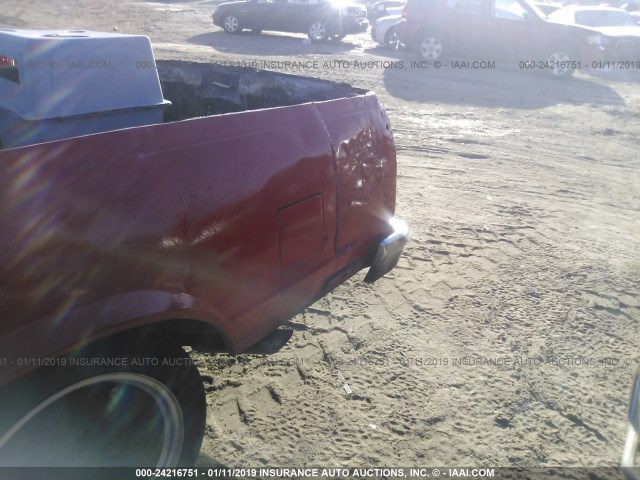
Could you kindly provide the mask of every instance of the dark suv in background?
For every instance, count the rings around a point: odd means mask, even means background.
[[[300,33],[306,33],[312,41],[319,42],[330,39],[339,40],[348,34],[361,33],[368,29],[367,11],[364,5],[346,2],[333,2],[326,0],[244,0],[224,3],[217,6],[212,16],[214,24],[221,27],[228,33],[240,33],[244,28],[259,32],[266,30]]]
[[[588,67],[605,57],[606,52],[602,36],[597,31],[584,27],[569,25],[562,25],[544,20],[544,15],[536,6],[524,0],[408,0],[403,11],[404,21],[398,27],[398,36],[400,42],[415,49],[417,53],[423,60],[432,61],[441,60],[450,56],[458,56],[485,61],[505,60],[518,63],[525,68],[543,70],[553,78],[565,78],[571,76],[576,69]]]

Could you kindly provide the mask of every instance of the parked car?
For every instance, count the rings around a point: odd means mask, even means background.
[[[597,29],[602,33],[613,34],[617,34],[621,32],[625,32],[634,36],[640,35],[640,28],[637,23],[637,19],[623,9],[603,6],[569,6],[558,10],[548,17],[549,19],[559,23],[579,25],[585,26]]]
[[[621,8],[628,12],[636,12],[640,11],[640,1],[636,0],[635,0],[623,3],[620,7]]]
[[[543,13],[532,4],[524,0],[435,0],[427,2],[419,0],[408,0],[403,12],[404,22],[398,25],[398,38],[401,43],[414,47],[419,57],[425,60],[434,61],[453,56],[469,57],[489,61],[506,60],[543,70],[553,78],[567,78],[581,65],[603,58],[605,47],[601,45],[599,32],[580,26],[566,26],[547,21]]]
[[[368,17],[371,24],[379,18],[388,16],[393,15],[400,12],[405,4],[405,0],[383,0],[375,2],[369,9]]]
[[[236,34],[248,29],[258,32],[266,30],[300,33],[306,33],[313,42],[320,42],[330,39],[339,40],[350,34],[362,33],[368,29],[367,11],[364,5],[346,2],[333,2],[326,0],[310,0],[306,1],[296,0],[243,0],[219,4],[212,15],[214,24],[224,29],[226,33]]]
[[[629,60],[633,61],[640,60],[640,25],[638,25],[638,18],[621,9],[609,7],[570,6],[556,11],[549,16],[549,20],[563,24],[587,26],[596,30],[602,34],[602,41],[607,44],[607,60]]]
[[[397,30],[398,24],[403,21],[402,16],[399,14],[378,18],[374,23],[371,30],[371,38],[377,43],[393,49],[399,49],[401,45],[398,39]]]
[[[0,79],[0,118],[10,118],[1,131],[5,148],[0,151],[0,385],[0,466],[194,466],[202,443],[206,417],[205,391],[197,369],[182,345],[209,352],[273,354],[292,334],[278,327],[361,270],[370,268],[363,281],[374,282],[395,267],[407,239],[408,225],[394,217],[396,194],[396,155],[389,120],[374,94],[347,84],[248,68],[175,61],[155,61],[148,38],[89,32],[71,36],[66,31],[0,30],[0,56],[16,73]],[[97,48],[101,60],[123,68],[89,71],[58,66],[83,60],[81,53]],[[46,470],[45,478],[68,478],[69,472]],[[57,68],[46,83],[41,81],[47,68]],[[116,110],[104,111],[106,101]]]
[[[635,0],[624,4],[620,7],[626,11],[636,19],[639,25],[640,25],[640,1]]]

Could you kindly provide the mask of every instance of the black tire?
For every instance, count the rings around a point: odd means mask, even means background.
[[[201,446],[206,418],[206,399],[199,373],[184,350],[166,339],[154,335],[137,333],[119,335],[55,360],[56,366],[42,367],[0,390],[0,466],[126,466],[189,467],[195,465]]]
[[[242,26],[239,18],[236,14],[231,13],[224,15],[223,23],[223,27],[225,32],[231,34],[237,34],[242,32]]]
[[[313,42],[322,42],[326,41],[329,37],[329,32],[326,23],[322,20],[315,20],[310,23],[307,29],[307,34],[309,39]]]
[[[346,34],[333,34],[335,35],[331,35],[330,39],[333,41],[339,41],[343,40],[346,36]]]
[[[416,53],[421,60],[432,61],[440,61],[446,58],[450,54],[449,49],[448,42],[445,36],[440,30],[431,29],[424,31],[416,44]]]
[[[557,44],[559,45],[553,45],[547,49],[547,54],[543,57],[549,65],[549,68],[545,69],[545,74],[550,78],[558,80],[565,80],[569,78],[574,74],[577,64],[578,57],[577,50],[570,45]]]

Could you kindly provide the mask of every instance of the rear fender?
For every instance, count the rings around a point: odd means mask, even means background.
[[[15,330],[0,339],[0,350],[3,354],[0,364],[0,385],[18,377],[25,373],[75,349],[112,335],[141,326],[154,324],[168,320],[193,319],[203,321],[215,328],[222,336],[226,343],[230,323],[214,308],[205,302],[190,295],[160,291],[136,291],[120,294],[68,310],[58,314],[38,319]]]

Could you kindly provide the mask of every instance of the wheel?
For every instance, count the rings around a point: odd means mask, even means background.
[[[561,80],[571,77],[575,71],[577,55],[572,47],[568,46],[558,45],[550,48],[547,55],[545,57],[549,67],[546,71],[547,75],[552,78]]]
[[[335,35],[331,35],[330,39],[334,41],[339,41],[343,40],[346,36],[345,34],[333,34]]]
[[[165,339],[149,334],[121,334],[58,359],[56,367],[42,367],[0,390],[0,466],[155,466],[159,467],[194,466],[203,438],[206,415],[205,393],[197,369],[183,350]]]
[[[57,360],[57,367],[42,367],[0,390],[0,466],[124,466],[189,467],[195,464],[203,438],[206,415],[205,393],[197,370],[184,350],[165,339],[149,334],[121,334]]]
[[[442,60],[448,53],[447,48],[447,44],[444,37],[440,32],[434,31],[427,31],[422,36],[417,46],[417,54],[421,59],[429,61]]]
[[[234,14],[227,14],[224,18],[223,23],[223,27],[225,32],[232,34],[240,33],[242,30],[239,18]]]
[[[307,32],[309,39],[313,42],[322,42],[328,40],[328,33],[326,25],[322,20],[318,20],[311,23],[308,28]]]
[[[400,43],[398,37],[397,32],[395,27],[391,27],[387,32],[385,36],[384,44],[391,49],[398,50],[400,46]]]

